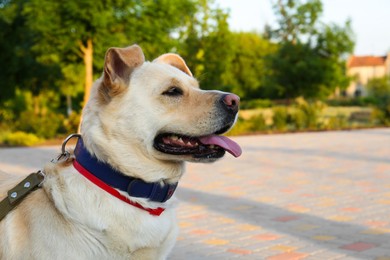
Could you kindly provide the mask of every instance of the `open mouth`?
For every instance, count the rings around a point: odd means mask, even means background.
[[[206,136],[198,137],[193,137],[182,135],[170,133],[164,133],[166,134],[161,134],[156,137],[154,143],[154,147],[161,152],[169,154],[178,155],[191,155],[195,158],[199,158],[200,159],[205,158],[209,159],[214,158],[219,158],[223,156],[226,151],[236,157],[241,156],[241,149],[239,145],[227,137],[215,134]]]

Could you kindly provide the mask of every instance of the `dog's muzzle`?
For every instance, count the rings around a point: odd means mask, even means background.
[[[226,137],[220,135],[226,132],[234,125],[239,108],[240,99],[237,95],[229,93],[224,93],[216,98],[214,105],[215,109],[214,114],[215,121],[214,130],[199,136],[195,136],[188,134],[169,132],[158,134],[154,140],[154,148],[161,152],[173,155],[191,155],[196,160],[210,160],[220,158],[224,155],[226,151],[236,157],[240,156],[242,151],[238,144]]]

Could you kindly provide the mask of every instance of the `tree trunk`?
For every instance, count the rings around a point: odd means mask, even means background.
[[[85,106],[89,98],[92,85],[93,81],[93,46],[92,39],[88,39],[86,45],[86,47],[81,41],[80,44],[80,50],[82,51],[84,64],[85,66],[85,90],[83,102],[83,106]],[[80,123],[78,129],[78,133],[80,133],[80,129],[82,120],[82,115],[80,118]]]
[[[81,45],[80,47],[83,53],[83,57],[85,68],[85,86],[84,101],[83,105],[85,106],[89,98],[90,94],[91,87],[93,82],[93,46],[92,39],[88,39],[86,45],[87,46]]]
[[[71,115],[72,111],[72,99],[71,95],[67,94],[66,96],[67,110],[67,116],[69,117]]]

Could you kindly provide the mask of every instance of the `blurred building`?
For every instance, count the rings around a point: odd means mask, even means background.
[[[368,81],[373,78],[378,78],[382,77],[386,75],[390,75],[390,53],[386,56],[352,56],[348,59],[347,64],[347,74],[354,78],[351,82],[350,86],[345,90],[340,93],[343,96],[353,97],[366,96],[367,92],[366,86]]]

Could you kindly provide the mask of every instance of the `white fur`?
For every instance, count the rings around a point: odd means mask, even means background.
[[[151,202],[145,199],[130,198],[146,207],[151,208],[164,207],[165,211],[159,216],[153,216],[112,196],[93,184],[74,169],[71,163],[73,158],[68,161],[57,164],[50,163],[43,169],[47,176],[42,188],[32,193],[0,223],[0,259],[137,259],[165,259],[174,245],[178,230],[174,209],[175,197],[164,203]],[[81,131],[86,148],[100,160],[106,162],[124,174],[142,179],[149,182],[165,181],[171,183],[178,182],[184,171],[184,161],[193,161],[191,155],[176,156],[162,153],[153,148],[153,140],[159,132],[172,132],[195,136],[209,135],[220,128],[220,113],[215,106],[216,100],[221,96],[220,92],[200,90],[197,82],[191,75],[183,60],[171,53],[156,62],[143,62],[143,55],[134,58],[128,49],[122,49],[117,52],[133,59],[127,62],[136,64],[129,79],[122,80],[130,83],[108,99],[99,92],[105,75],[94,84],[89,101],[84,110]],[[18,182],[0,173],[0,198],[6,197],[6,191]],[[185,91],[180,99],[168,98],[161,94],[174,84]],[[107,64],[107,73],[112,73],[115,66]]]

